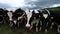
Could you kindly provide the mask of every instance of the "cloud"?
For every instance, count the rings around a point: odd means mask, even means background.
[[[13,7],[20,8],[20,7],[24,9],[28,8],[29,9],[35,9],[40,8],[51,7],[55,7],[60,6],[60,0],[0,0],[0,7]]]
[[[0,8],[10,8],[10,5],[6,4],[0,3]]]
[[[60,0],[32,0],[28,1],[26,0],[27,2],[26,3],[27,5],[31,5],[31,6],[35,5],[36,6],[32,8],[42,8],[51,6],[55,4],[57,5],[60,4]],[[57,6],[56,5],[56,7],[57,7]]]
[[[56,7],[60,6],[60,4],[55,4],[53,5],[49,6],[51,7]]]
[[[0,3],[7,4],[11,6],[12,7],[20,7],[24,6],[24,0],[0,0]]]

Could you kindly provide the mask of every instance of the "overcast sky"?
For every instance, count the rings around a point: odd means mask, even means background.
[[[35,9],[48,7],[55,7],[60,6],[60,0],[0,0],[0,8],[20,8],[27,9],[25,8],[31,9]]]

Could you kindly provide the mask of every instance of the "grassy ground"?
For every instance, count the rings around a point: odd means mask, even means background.
[[[3,24],[4,25],[0,25],[0,34],[59,34],[56,32],[49,31],[48,33],[42,32],[38,32],[32,31],[28,31],[24,28],[15,29],[10,27],[9,25]]]

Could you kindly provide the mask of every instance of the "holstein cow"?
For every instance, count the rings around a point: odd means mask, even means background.
[[[0,22],[1,24],[4,23],[4,11],[1,7],[0,9]]]
[[[30,31],[32,29],[34,24],[37,24],[35,25],[36,27],[36,32],[38,32],[38,28],[39,20],[39,12],[36,10],[29,10],[31,11],[28,10],[26,14],[27,14],[27,22],[26,27],[30,27]]]
[[[50,10],[52,18],[52,30],[56,31],[60,33],[60,10]]]
[[[8,11],[7,14],[9,18],[10,26],[13,26],[12,20],[13,21],[12,17],[13,15],[12,11]]]
[[[32,11],[29,11],[28,9],[24,12],[26,12],[27,18],[27,24],[25,25],[28,29],[30,26],[29,21],[32,15]]]
[[[10,24],[10,26],[13,26],[14,28],[19,27],[20,23],[25,22],[26,21],[25,16],[26,16],[25,11],[19,8],[19,9],[14,10],[10,9],[5,9],[8,10],[7,14],[9,18]],[[21,24],[22,25],[25,23]]]
[[[40,14],[39,14],[38,10],[33,10],[31,20],[30,18],[31,22],[31,26],[30,29],[32,29],[33,25],[36,24],[35,27],[36,25],[36,32],[38,32],[38,27],[40,18]]]
[[[14,26],[15,21],[14,23],[12,16],[13,18],[13,10],[10,8],[6,8],[4,9],[6,13],[6,14],[5,18],[6,16],[9,22],[9,24],[11,27]]]
[[[22,14],[21,10],[22,11],[23,10],[15,9],[17,10],[12,10],[11,8],[9,9],[5,9],[6,12],[7,10],[7,14],[9,18],[10,25],[12,28],[12,25],[15,29],[18,25],[18,23],[17,23],[19,18]],[[21,14],[20,15],[16,13],[18,13],[21,12]]]
[[[7,11],[5,7],[4,9],[4,22],[5,24],[9,24],[9,20],[8,13],[7,15],[8,9]]]
[[[45,9],[42,10],[42,16],[43,14],[42,19],[42,29],[44,32],[44,29],[46,33],[48,28],[49,29],[51,25],[50,13],[49,10]]]
[[[26,15],[25,11],[20,8],[15,11],[13,16],[14,20],[17,20],[17,23],[18,27],[23,26],[25,26],[26,20]]]

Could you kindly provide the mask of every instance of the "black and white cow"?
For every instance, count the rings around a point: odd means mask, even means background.
[[[3,17],[8,17],[9,23],[10,21],[10,26],[17,27],[21,27],[19,26],[21,22],[22,23],[24,24],[21,25],[25,24],[23,22],[28,21],[26,19],[26,15],[25,11],[19,8],[19,9],[14,10],[10,9],[4,9],[5,13],[5,16]]]
[[[49,10],[45,9],[43,9],[42,12],[42,28],[43,32],[45,30],[46,33],[48,28],[49,29],[51,25],[50,13]]]
[[[13,17],[12,19],[13,15],[13,11],[15,11],[10,8],[4,8],[4,13],[5,11],[4,16],[5,22],[9,22],[8,23],[12,28],[13,24],[14,23],[16,22],[13,22]]]
[[[36,27],[36,32],[38,32],[38,30],[39,18],[40,17],[39,14],[38,10],[29,10],[31,11],[28,10],[26,14],[27,14],[27,22],[26,27],[30,27],[30,31],[34,26],[32,25],[37,24],[35,25]]]
[[[9,20],[8,13],[7,15],[8,9],[7,11],[5,7],[4,9],[4,22],[5,24],[9,24]]]
[[[4,23],[4,11],[1,7],[0,10],[0,23]]]
[[[13,17],[14,20],[17,20],[17,23],[18,27],[23,26],[25,26],[26,20],[26,15],[25,11],[20,8],[16,10],[15,11]]]
[[[60,26],[60,10],[48,10],[51,12],[52,22],[52,30],[56,31],[60,33],[60,28],[59,30]]]

